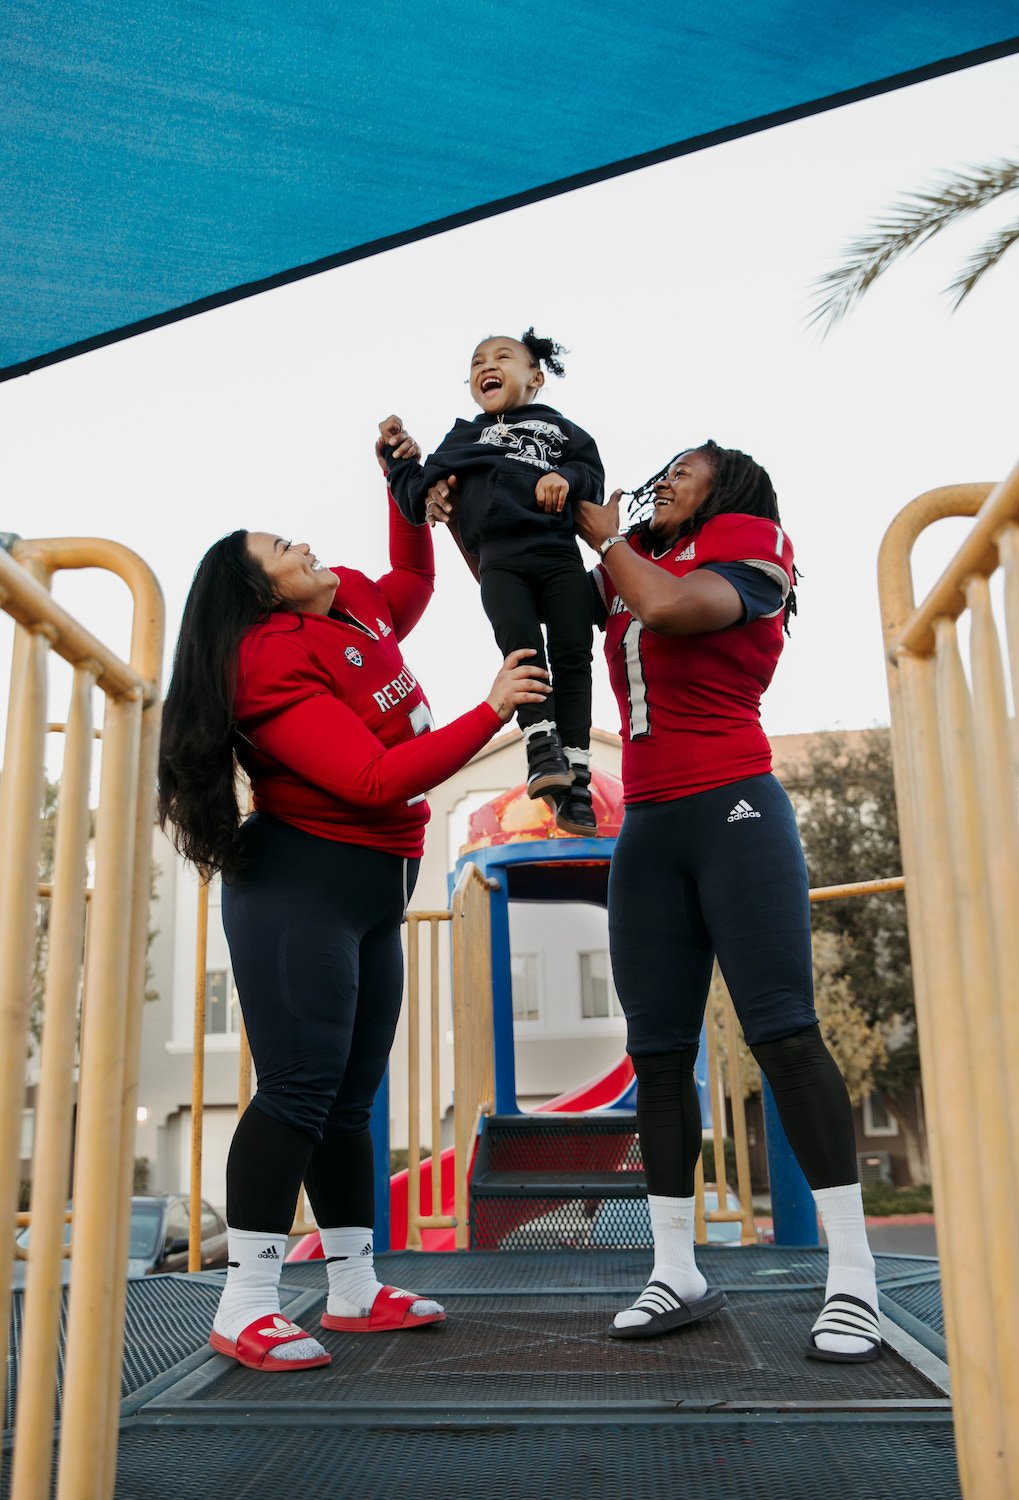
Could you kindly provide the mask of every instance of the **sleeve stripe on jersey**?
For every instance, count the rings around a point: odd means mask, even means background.
[[[790,581],[786,570],[781,566],[769,560],[746,558],[739,561],[760,571],[780,586],[782,593],[782,599],[785,600],[790,590]]]

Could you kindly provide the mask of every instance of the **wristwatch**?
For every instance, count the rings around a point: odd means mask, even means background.
[[[627,539],[621,534],[615,534],[605,539],[599,544],[598,549],[600,555],[603,559],[608,551],[613,545]]]

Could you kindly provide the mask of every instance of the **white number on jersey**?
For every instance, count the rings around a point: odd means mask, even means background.
[[[408,713],[409,721],[416,737],[435,728],[434,720],[429,707],[426,703],[420,702]],[[425,794],[422,793],[408,800],[407,806],[411,806],[425,800]]]
[[[623,634],[621,645],[626,666],[630,740],[646,737],[650,734],[650,722],[646,684],[641,656],[641,637],[644,626],[634,617]]]

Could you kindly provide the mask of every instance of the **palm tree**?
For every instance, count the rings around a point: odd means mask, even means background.
[[[1019,161],[1004,159],[987,165],[945,173],[929,187],[906,195],[871,226],[846,246],[844,262],[814,281],[819,297],[807,320],[820,325],[823,335],[831,331],[886,269],[899,257],[916,249],[945,228],[1009,192],[1019,190]],[[982,277],[1019,239],[1019,220],[994,233],[970,255],[953,281],[945,289],[954,312]]]

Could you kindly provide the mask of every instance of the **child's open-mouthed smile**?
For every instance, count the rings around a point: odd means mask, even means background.
[[[497,414],[531,403],[544,382],[544,374],[523,344],[512,338],[500,336],[487,339],[478,345],[472,357],[469,381],[471,393],[475,401],[486,413]]]

